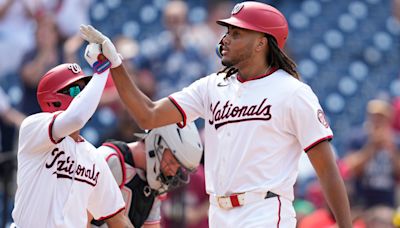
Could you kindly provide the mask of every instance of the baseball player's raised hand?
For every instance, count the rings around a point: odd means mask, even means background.
[[[96,73],[101,73],[110,68],[111,67],[111,63],[101,52],[101,45],[96,43],[91,43],[86,47],[84,56],[86,60]]]
[[[101,45],[101,48],[102,52],[107,59],[111,62],[111,67],[114,68],[120,66],[122,62],[121,56],[118,53],[114,45],[108,37],[104,35],[99,31],[90,25],[81,25],[80,28],[81,35],[83,39],[84,39],[90,43],[95,43]]]

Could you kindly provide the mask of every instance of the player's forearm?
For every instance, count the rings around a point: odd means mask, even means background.
[[[106,83],[108,74],[105,72],[101,75],[95,74],[91,80],[87,85],[72,101],[68,108],[57,117],[54,123],[53,130],[53,134],[55,138],[62,138],[82,128],[92,116],[96,110],[98,105],[104,88]]]
[[[338,168],[333,168],[328,172],[318,175],[324,194],[329,206],[335,217],[337,223],[340,228],[351,228],[352,226],[350,208],[346,190],[342,179],[339,174]]]
[[[128,218],[128,217],[123,214],[123,212],[121,212],[106,220],[107,226],[110,228],[134,228],[134,227]]]
[[[116,86],[120,97],[128,110],[130,114],[135,120],[140,127],[144,129],[149,129],[149,123],[153,117],[151,117],[155,114],[153,110],[155,106],[154,102],[143,93],[139,89],[131,79],[128,73],[122,63],[120,66],[111,69],[111,73],[113,78],[114,83]]]
[[[156,223],[158,224],[145,224],[141,227],[144,228],[161,228],[160,223]]]
[[[343,181],[341,177],[333,155],[330,144],[326,141],[320,143],[313,148],[307,153],[314,168],[317,174],[318,178],[323,190],[325,198],[330,208],[333,213],[340,228],[348,228],[352,227],[350,208],[346,190]]]

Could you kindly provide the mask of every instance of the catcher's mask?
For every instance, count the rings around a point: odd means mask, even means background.
[[[91,76],[86,76],[83,72],[78,64],[74,63],[69,63],[65,64],[62,64],[55,67],[48,71],[41,79],[38,85],[37,92],[37,99],[40,106],[43,112],[53,112],[62,110],[66,110],[74,97],[82,90],[84,86],[77,85],[77,81],[84,79],[86,85],[91,78]]]
[[[175,124],[169,125],[151,130],[144,138],[146,147],[146,174],[147,180],[151,188],[157,191],[157,194],[161,194],[188,183],[190,179],[190,173],[194,172],[199,165],[202,155],[203,149],[201,140],[197,129],[194,123],[190,123],[184,128],[180,128]],[[169,167],[168,161],[162,162],[163,157],[173,157],[180,165],[177,169],[176,164]],[[168,156],[163,153],[170,153],[170,156]]]

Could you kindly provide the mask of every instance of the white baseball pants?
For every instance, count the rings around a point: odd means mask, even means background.
[[[260,201],[229,209],[223,209],[214,204],[210,204],[209,215],[209,224],[210,228],[222,228],[220,227],[239,228],[296,228],[296,216],[294,208],[291,201],[279,196],[260,200]]]

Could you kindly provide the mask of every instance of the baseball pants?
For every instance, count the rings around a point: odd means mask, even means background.
[[[209,224],[210,228],[219,228],[223,227],[238,228],[296,228],[296,216],[294,208],[291,201],[279,196],[276,197],[268,198],[257,202],[246,204],[242,206],[229,209],[223,209],[214,204],[210,204],[209,215]]]

